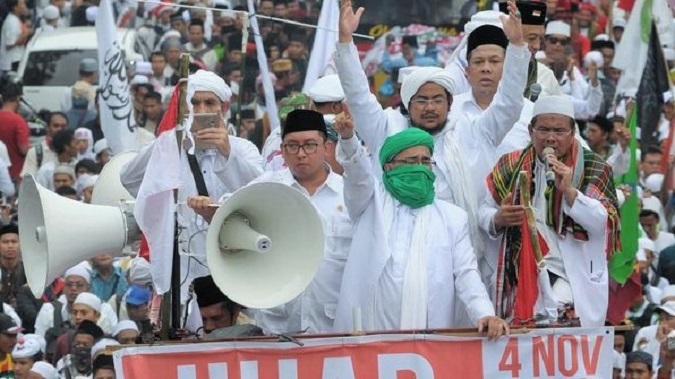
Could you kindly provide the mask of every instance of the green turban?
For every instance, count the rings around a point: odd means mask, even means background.
[[[425,146],[429,148],[432,154],[434,150],[434,142],[432,136],[427,132],[415,127],[410,127],[405,130],[390,136],[386,139],[380,150],[379,158],[381,166],[383,166],[390,161],[396,155],[405,149],[417,146]]]

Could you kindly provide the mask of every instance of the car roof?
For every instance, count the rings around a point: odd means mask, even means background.
[[[80,49],[84,50],[97,48],[96,27],[70,27],[39,34],[37,38],[33,38],[29,47],[30,51],[46,51],[57,50]],[[117,29],[117,37],[121,46],[125,47],[126,43],[125,39],[131,37],[132,42],[135,34],[135,30],[129,29],[123,29]]]

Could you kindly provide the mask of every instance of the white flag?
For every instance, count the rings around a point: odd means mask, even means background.
[[[98,48],[99,82],[100,95],[99,102],[99,112],[101,125],[104,135],[113,154],[119,153],[138,148],[138,140],[135,132],[136,126],[133,111],[130,88],[127,77],[125,59],[118,41],[110,0],[101,0],[96,19],[96,27]]]
[[[327,67],[331,65],[333,54],[338,38],[338,33],[339,11],[338,0],[325,0],[323,4],[318,22],[318,27],[313,45],[303,88],[303,92],[307,93],[317,79],[323,76]]]
[[[262,82],[265,96],[266,110],[272,132],[280,126],[280,122],[276,105],[275,92],[269,73],[268,63],[261,35],[258,26],[257,17],[250,17],[250,26],[253,30],[258,62],[260,68],[260,72],[262,76]],[[252,0],[248,0],[248,10],[250,16],[255,16],[255,8]]]

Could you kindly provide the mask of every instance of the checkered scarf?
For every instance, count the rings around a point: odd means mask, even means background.
[[[620,224],[618,206],[611,168],[601,157],[589,150],[581,148],[576,140],[574,141],[569,152],[562,160],[567,166],[573,168],[572,185],[585,195],[601,202],[608,212],[607,224],[606,253],[608,258],[620,249]],[[496,289],[497,311],[500,316],[506,318],[512,316],[518,278],[519,261],[522,244],[522,231],[520,226],[507,228],[501,245],[498,266]],[[489,190],[497,204],[501,204],[502,200],[510,193],[514,193],[514,204],[520,204],[521,199],[518,193],[518,173],[526,170],[528,178],[533,184],[531,188],[531,196],[534,197],[534,187],[533,174],[536,161],[536,153],[533,145],[529,145],[522,151],[516,151],[502,156],[486,180]],[[554,188],[550,188],[545,191],[547,202],[547,213],[546,224],[551,227],[560,235],[565,235],[571,231],[575,240],[588,241],[588,232],[562,211],[563,193]]]

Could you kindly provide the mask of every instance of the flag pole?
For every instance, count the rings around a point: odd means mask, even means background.
[[[530,187],[526,170],[519,173],[519,189],[522,205],[525,209],[525,215],[528,229],[529,229],[531,241],[534,252],[537,265],[539,267],[543,261],[543,258],[538,237],[538,232],[536,228],[535,218],[533,208],[531,204]]]
[[[181,318],[180,316],[181,312],[180,265],[179,243],[178,239],[179,229],[177,213],[174,211],[174,236],[172,257],[171,290],[164,294],[162,305],[161,340],[166,341],[171,339],[181,327],[180,322]],[[180,72],[179,87],[179,99],[177,112],[176,139],[179,154],[181,154],[182,148],[182,141],[185,128],[185,122],[188,116],[187,97],[187,80],[189,73],[189,54],[183,52],[181,59],[179,68]],[[174,200],[177,201],[177,188],[174,192]]]

